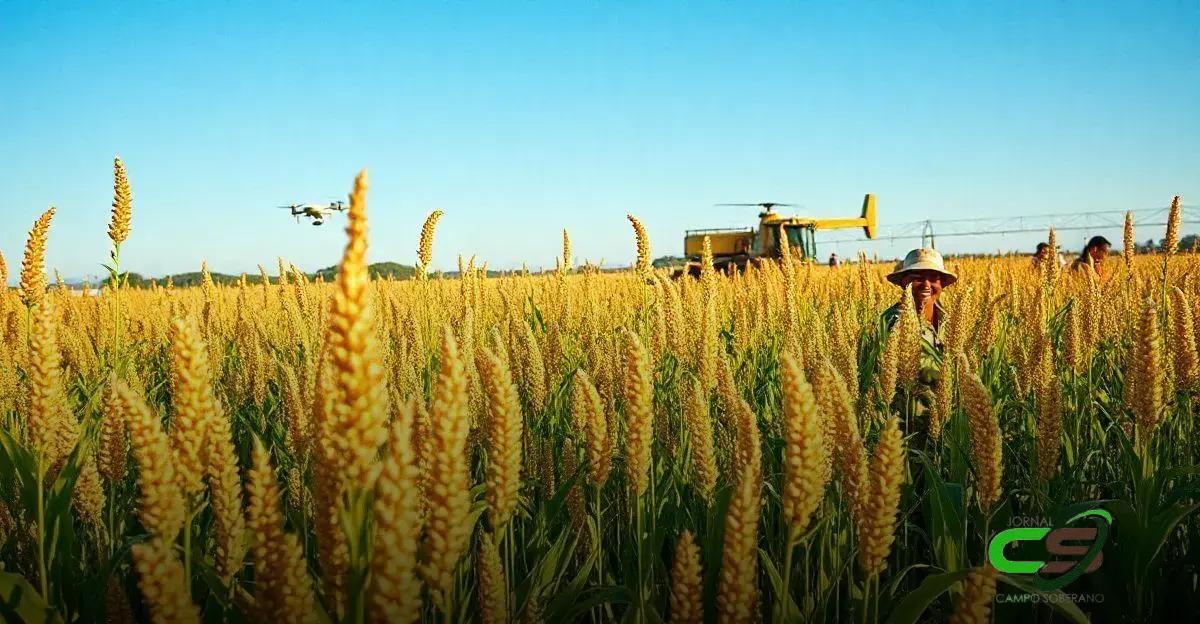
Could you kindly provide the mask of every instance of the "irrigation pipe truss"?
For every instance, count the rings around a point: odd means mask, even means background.
[[[937,238],[1036,232],[1044,232],[1052,227],[1057,231],[1116,229],[1123,228],[1126,211],[1112,210],[1074,213],[1056,213],[1006,217],[936,220],[929,220],[879,226],[875,239],[855,238],[832,238],[818,237],[821,244],[840,243],[866,243],[907,239],[933,240]],[[1169,209],[1164,207],[1127,211],[1132,214],[1135,227],[1165,226]],[[1200,224],[1200,219],[1187,219],[1187,215],[1198,206],[1183,205],[1184,224]]]

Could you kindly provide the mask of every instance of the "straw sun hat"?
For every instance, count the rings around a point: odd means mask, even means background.
[[[957,276],[946,269],[942,256],[938,251],[930,248],[918,248],[909,252],[902,262],[898,263],[895,270],[887,276],[888,281],[898,285],[905,274],[920,271],[935,271],[943,276],[943,286],[949,286],[957,280]]]

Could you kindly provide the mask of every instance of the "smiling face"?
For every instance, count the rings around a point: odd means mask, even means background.
[[[914,300],[919,310],[924,309],[926,304],[935,303],[943,288],[944,276],[936,271],[926,270],[919,270],[904,274],[900,281],[900,286],[905,287],[911,284]]]
[[[1110,245],[1106,244],[1100,244],[1089,247],[1088,251],[1094,264],[1099,264],[1109,255],[1110,249]]]

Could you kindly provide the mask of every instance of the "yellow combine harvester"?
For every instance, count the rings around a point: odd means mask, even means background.
[[[689,263],[678,274],[699,275],[705,237],[709,238],[716,270],[725,272],[732,268],[743,269],[750,261],[765,258],[781,258],[780,231],[785,232],[791,252],[811,261],[816,258],[815,231],[861,227],[868,239],[874,239],[876,226],[875,195],[867,194],[864,198],[860,217],[819,219],[804,217],[786,217],[775,212],[774,207],[791,205],[769,202],[754,204],[723,204],[727,206],[754,206],[762,208],[758,228],[689,230],[685,232],[685,254]]]

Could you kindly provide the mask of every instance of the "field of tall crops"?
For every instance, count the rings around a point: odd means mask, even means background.
[[[1200,298],[1200,256],[1176,250],[1179,218],[1177,202],[1164,253],[1151,255],[1115,254],[1097,270],[1031,266],[1028,257],[956,262],[959,281],[945,290],[941,349],[926,344],[909,295],[891,332],[879,315],[907,295],[883,278],[893,267],[865,261],[836,270],[801,262],[765,263],[743,273],[677,280],[650,266],[650,240],[631,216],[639,263],[617,274],[574,263],[566,233],[558,272],[490,277],[471,260],[454,279],[426,272],[437,216],[419,233],[419,279],[396,281],[369,277],[366,174],[353,184],[341,271],[331,284],[311,279],[283,262],[235,285],[134,288],[121,284],[120,248],[137,222],[123,168],[118,162],[111,227],[111,279],[97,296],[77,296],[46,282],[43,252],[54,243],[53,209],[31,226],[17,287],[0,294],[0,620],[30,622],[659,622],[1194,621],[1200,613],[1200,440],[1195,418],[1200,372],[1194,318]],[[989,541],[1010,526],[1057,526],[1093,507],[1112,517],[1100,564],[1059,589],[1046,589],[1035,574],[999,572],[989,561]],[[1008,551],[1009,559],[1039,559],[1028,545]]]

